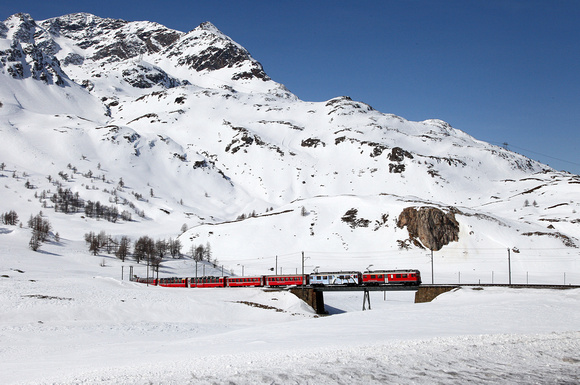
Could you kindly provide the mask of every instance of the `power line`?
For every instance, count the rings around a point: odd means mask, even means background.
[[[557,158],[546,154],[541,153],[531,150],[517,146],[507,143],[508,142],[501,143],[490,141],[487,142],[498,145],[502,146],[500,147],[505,147],[503,146],[514,148],[538,155],[548,158],[578,166],[580,166],[580,163],[562,159],[561,158]]]

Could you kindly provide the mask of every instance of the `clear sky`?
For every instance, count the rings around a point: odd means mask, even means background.
[[[161,1],[145,0],[102,0],[87,2],[76,0],[20,0],[0,3],[0,20],[15,13],[27,12],[37,21],[74,12],[89,12],[101,17],[154,21],[180,31],[188,31],[208,20],[249,51],[273,80],[282,83],[303,101],[323,101],[343,94],[364,102],[382,112],[396,114],[410,120],[441,119],[477,138],[498,145],[508,144],[508,148],[558,169],[580,174],[580,0],[331,0],[260,0],[256,1],[190,0]]]

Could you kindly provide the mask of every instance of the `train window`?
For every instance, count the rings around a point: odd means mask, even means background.
[[[407,274],[403,274],[403,278],[407,278],[409,276]]]
[[[396,278],[401,278],[401,274],[396,274]]]
[[[375,275],[371,275],[371,279],[375,279],[378,277]]]

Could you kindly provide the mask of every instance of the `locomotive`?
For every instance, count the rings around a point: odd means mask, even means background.
[[[210,276],[180,278],[176,277],[155,279],[151,278],[134,278],[136,282],[167,287],[202,288],[229,287],[275,287],[306,286],[318,287],[331,286],[368,286],[391,285],[421,285],[421,276],[419,270],[386,270],[368,271],[363,273],[356,271],[326,272],[301,275],[268,275],[244,277],[230,277],[224,276],[220,277]]]

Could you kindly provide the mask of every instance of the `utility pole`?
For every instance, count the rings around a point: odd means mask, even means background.
[[[275,261],[275,274],[278,275],[278,257],[276,254]]]
[[[433,251],[431,248],[431,263],[432,279],[432,284],[434,284],[434,270],[433,255]]]
[[[511,274],[511,259],[510,250],[509,248],[507,249],[508,253],[508,271],[509,285],[513,284],[512,283]]]
[[[302,252],[302,295],[304,298],[304,252]]]

